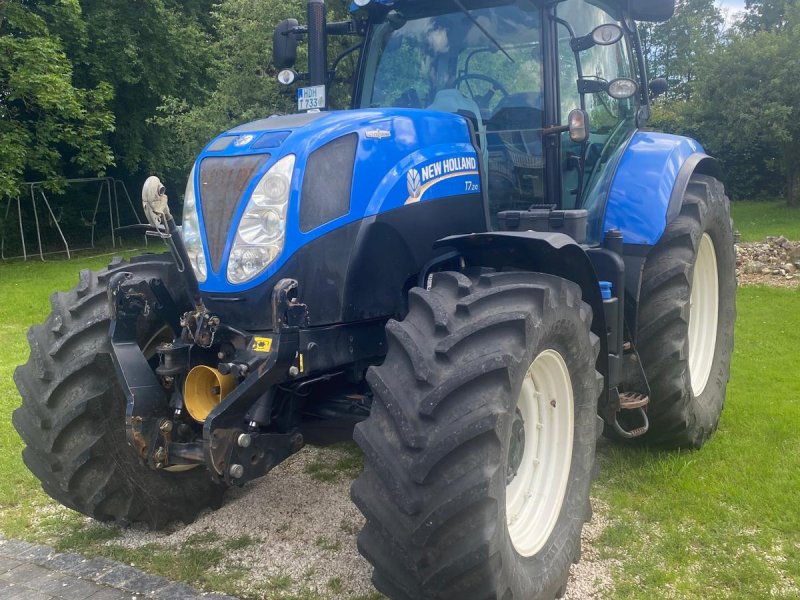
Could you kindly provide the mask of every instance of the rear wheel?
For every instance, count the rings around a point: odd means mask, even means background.
[[[719,181],[706,175],[693,175],[689,183],[679,215],[668,227],[661,239],[648,257],[644,268],[637,330],[637,347],[651,388],[650,425],[646,440],[668,446],[699,448],[716,429],[724,403],[732,354],[736,287],[733,233],[728,200]]]
[[[367,373],[375,397],[371,416],[356,428],[355,438],[366,454],[366,468],[352,488],[352,497],[367,519],[358,541],[360,551],[373,565],[375,586],[390,598],[407,600],[492,598],[553,599],[564,592],[570,565],[579,558],[582,524],[590,518],[589,496],[597,433],[597,402],[603,380],[594,368],[600,343],[590,332],[591,309],[581,301],[580,289],[571,282],[548,275],[520,272],[486,272],[469,274],[443,273],[434,276],[430,290],[412,289],[407,318],[387,325],[389,348],[385,362]]]
[[[206,469],[198,468],[182,472],[155,471],[145,466],[128,443],[125,430],[126,400],[118,383],[109,352],[110,313],[106,293],[106,284],[111,273],[122,270],[151,278],[161,278],[169,285],[169,274],[176,277],[170,260],[154,256],[145,256],[128,263],[115,263],[103,272],[81,271],[79,286],[68,292],[56,293],[51,297],[52,313],[44,324],[32,327],[28,333],[31,352],[27,363],[17,368],[14,379],[22,397],[22,405],[14,412],[12,422],[27,446],[22,452],[25,464],[40,481],[45,492],[64,505],[99,520],[124,523],[143,522],[158,529],[174,519],[190,523],[202,509],[220,506],[224,487],[214,483]],[[154,320],[140,322],[139,340],[145,356],[154,352],[155,345],[164,339],[164,324]]]

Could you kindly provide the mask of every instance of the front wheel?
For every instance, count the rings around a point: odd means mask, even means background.
[[[107,280],[118,271],[130,271],[145,279],[159,278],[172,289],[177,289],[177,271],[168,257],[150,255],[112,264],[102,272],[81,271],[79,285],[67,292],[54,293],[51,299],[52,312],[44,324],[32,327],[28,333],[30,355],[27,362],[15,370],[14,378],[22,398],[22,405],[13,413],[12,422],[26,445],[22,455],[24,463],[39,480],[45,492],[61,504],[101,521],[113,521],[123,524],[141,522],[157,529],[176,519],[189,524],[203,509],[220,507],[225,487],[213,482],[207,468],[199,467],[181,472],[154,471],[145,465],[127,441],[125,426],[126,399],[116,377],[110,354],[109,328],[111,316],[106,291]],[[153,355],[158,342],[172,338],[165,336],[164,323],[143,319],[138,326],[140,347],[147,358]]]
[[[589,496],[597,435],[597,402],[603,378],[594,370],[600,343],[590,332],[592,310],[581,299],[579,287],[563,279],[535,272],[473,272],[435,274],[429,290],[412,289],[407,318],[387,324],[389,347],[385,362],[367,373],[375,397],[370,417],[356,427],[356,440],[366,455],[366,470],[353,485],[352,497],[367,519],[358,541],[360,551],[374,566],[373,582],[380,591],[396,600],[496,598],[551,600],[564,592],[570,565],[579,558],[582,525],[590,516]]]

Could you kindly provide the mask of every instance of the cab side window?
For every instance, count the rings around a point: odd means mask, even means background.
[[[590,121],[590,138],[585,148],[570,141],[568,134],[563,134],[561,141],[561,171],[562,207],[573,208],[584,206],[597,182],[597,176],[614,152],[624,144],[635,129],[637,105],[637,96],[619,100],[613,98],[604,92],[585,95],[585,105]],[[608,82],[618,78],[635,78],[627,36],[617,43],[607,46],[595,46],[582,52],[580,56],[584,79]],[[559,26],[559,82],[561,122],[565,121],[570,111],[581,106],[577,83],[577,66],[570,44],[570,37],[565,27]],[[568,0],[558,6],[557,15],[571,24],[576,36],[588,35],[598,25],[608,23],[622,24],[618,18],[586,0]],[[582,159],[584,172],[581,187],[580,166]]]

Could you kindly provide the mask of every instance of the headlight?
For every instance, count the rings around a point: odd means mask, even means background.
[[[197,201],[194,186],[195,169],[193,167],[189,176],[184,197],[183,214],[181,236],[189,257],[198,282],[204,282],[207,278],[207,265],[200,232],[197,208]]]
[[[239,224],[235,240],[228,260],[227,277],[231,284],[240,284],[251,280],[263,272],[276,260],[283,250],[285,241],[286,221],[292,176],[295,164],[295,155],[289,155],[278,161],[264,176],[258,183],[249,200]]]

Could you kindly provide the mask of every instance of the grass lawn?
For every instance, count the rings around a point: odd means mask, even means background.
[[[593,492],[609,506],[611,524],[600,539],[600,552],[616,561],[612,598],[800,598],[800,434],[800,382],[795,371],[800,339],[796,316],[800,311],[800,296],[795,290],[749,287],[738,290],[738,318],[732,380],[720,429],[704,449],[698,452],[669,453],[604,444],[600,453],[603,470]],[[248,544],[247,540],[198,539],[178,550],[147,546],[134,550],[103,544],[118,535],[112,527],[87,527],[78,515],[55,507],[24,467],[19,456],[22,445],[9,420],[19,401],[12,379],[13,369],[28,356],[25,332],[30,324],[44,319],[49,309],[49,293],[75,285],[79,268],[100,268],[108,262],[108,257],[62,262],[0,264],[0,332],[4,344],[0,353],[0,517],[0,531],[6,535],[54,544],[59,548],[102,554],[169,576],[195,582],[207,588],[230,592],[235,573],[220,577],[214,570],[231,544]],[[262,590],[265,598],[283,597],[280,582],[274,582],[275,588]],[[748,236],[760,236],[757,224],[744,230]],[[792,236],[784,229],[770,231]]]
[[[794,290],[753,287],[738,290],[738,316],[732,374],[720,429],[701,451],[677,453],[609,446],[601,454],[602,473],[594,492],[610,506],[612,523],[601,539],[603,553],[622,561],[616,570],[614,598],[706,598],[750,599],[800,597],[800,434],[800,380],[797,376],[796,361],[800,347],[800,329],[796,326],[800,305],[800,295]]]
[[[769,235],[782,235],[791,240],[800,240],[800,208],[788,207],[784,200],[779,201],[736,201],[731,204],[735,230],[739,230],[742,236],[742,241],[762,241]]]

